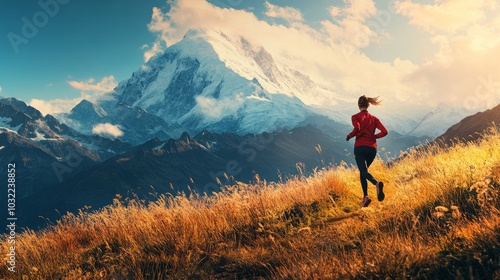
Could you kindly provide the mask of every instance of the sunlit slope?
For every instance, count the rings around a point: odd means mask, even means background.
[[[437,144],[409,151],[399,161],[389,166],[377,159],[369,170],[386,184],[386,201],[375,201],[367,208],[360,209],[361,193],[358,170],[350,166],[342,166],[318,171],[309,177],[283,178],[283,183],[272,184],[256,179],[254,184],[234,186],[212,196],[189,194],[175,196],[159,196],[159,200],[146,206],[139,201],[116,201],[113,205],[97,212],[66,216],[54,227],[38,232],[29,231],[17,235],[16,250],[16,273],[10,273],[4,265],[0,269],[0,278],[29,279],[298,279],[337,279],[408,278],[412,279],[441,278],[498,278],[500,247],[500,201],[498,196],[500,177],[500,134],[492,132],[477,143],[461,143],[447,148]],[[8,245],[2,237],[2,252],[8,252]],[[375,188],[371,186],[368,193],[375,199]]]

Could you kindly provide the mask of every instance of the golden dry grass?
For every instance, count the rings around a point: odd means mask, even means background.
[[[476,143],[459,143],[451,147],[435,144],[409,151],[403,159],[389,166],[377,159],[370,168],[371,173],[386,184],[386,201],[375,201],[367,208],[360,209],[361,191],[358,172],[351,166],[343,165],[319,171],[310,176],[291,178],[283,183],[268,183],[257,178],[254,184],[238,184],[212,196],[193,194],[159,197],[158,201],[146,205],[142,202],[116,199],[114,205],[92,213],[82,211],[77,215],[67,215],[53,227],[36,232],[28,231],[17,236],[17,273],[8,272],[4,264],[0,269],[0,279],[275,279],[438,279],[500,278],[500,203],[498,194],[500,178],[500,136],[494,131]],[[2,252],[7,252],[9,245],[5,242],[0,245]],[[375,187],[369,187],[370,196],[375,197]]]

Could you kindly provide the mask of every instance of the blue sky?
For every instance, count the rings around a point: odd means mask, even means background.
[[[1,96],[13,96],[28,102],[33,98],[49,99],[78,96],[78,91],[69,85],[68,81],[81,81],[113,75],[117,82],[128,78],[143,62],[143,45],[153,43],[157,35],[149,31],[147,25],[151,21],[152,7],[158,7],[167,12],[168,6],[166,0],[135,1],[131,0],[87,1],[67,0],[63,1],[49,0],[41,0],[55,15],[48,15],[40,1],[29,0],[27,1],[1,1],[0,6],[0,18],[2,18],[0,48],[0,85],[2,89]],[[343,1],[334,1],[320,0],[310,4],[301,0],[278,0],[269,2],[279,6],[292,6],[300,9],[309,24],[318,26],[319,21],[328,17],[327,7],[333,5],[343,5]],[[227,8],[242,9],[253,12],[258,18],[264,18],[265,1],[219,0],[211,0],[212,4]],[[23,27],[27,24],[21,18],[25,18],[37,28],[32,38],[24,38]],[[373,53],[383,59],[387,53],[374,48]],[[39,12],[47,14],[48,21]],[[57,2],[57,9],[53,4]],[[18,39],[17,35],[25,39]],[[26,29],[29,33],[32,29]]]
[[[314,1],[288,0],[194,0],[159,0],[142,1],[128,0],[79,0],[36,0],[16,1],[0,1],[0,96],[18,98],[29,103],[46,106],[67,101],[64,109],[90,94],[102,94],[140,68],[147,57],[180,40],[187,29],[205,27],[245,37],[263,46],[275,57],[283,59],[294,57],[288,62],[307,72],[310,77],[334,91],[355,95],[367,92],[395,99],[399,102],[424,102],[436,104],[452,100],[474,109],[486,101],[498,101],[500,73],[494,61],[500,60],[500,5],[494,0],[403,0],[318,0]],[[485,93],[477,94],[480,86],[489,90]],[[27,23],[36,27],[35,31],[26,27]],[[474,100],[464,101],[468,96],[476,96]],[[51,112],[56,108],[46,108],[45,112]],[[43,5],[50,5],[47,12]],[[486,86],[484,81],[495,86]]]
[[[0,85],[2,89],[1,96],[14,96],[26,101],[35,98],[49,99],[75,96],[79,93],[72,89],[66,81],[73,80],[85,80],[112,75],[117,79],[125,79],[143,63],[143,54],[142,45],[155,41],[156,35],[148,31],[147,25],[150,21],[153,6],[162,7],[166,6],[166,1],[131,1],[113,0],[105,1],[91,0],[81,1],[73,0],[64,5],[59,4],[58,12],[44,24],[43,15],[37,19],[40,26],[34,36],[25,43],[19,44],[17,53],[8,36],[9,32],[23,37],[22,29],[25,24],[21,18],[26,17],[32,24],[34,15],[44,11],[37,1],[0,1],[0,16],[2,23],[0,27],[0,62]],[[56,1],[42,1],[47,3]]]

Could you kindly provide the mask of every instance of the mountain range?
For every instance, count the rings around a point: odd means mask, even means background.
[[[204,31],[189,31],[182,41],[170,47],[163,53],[152,58],[128,79],[122,82],[109,94],[94,104],[84,100],[69,113],[56,116],[62,121],[69,124],[84,133],[89,133],[99,123],[108,123],[120,127],[124,134],[121,139],[130,143],[139,144],[155,137],[166,139],[170,137],[179,137],[184,131],[195,135],[205,129],[214,132],[231,132],[239,134],[258,133],[293,128],[310,117],[317,114],[293,94],[280,91],[269,91],[262,85],[279,85],[290,87],[297,85],[304,87],[311,83],[304,74],[297,72],[283,72],[278,69],[269,53],[262,49],[255,51],[244,41],[238,43],[245,45],[243,50],[231,42],[222,34]],[[223,61],[214,49],[215,45],[230,48],[233,53],[232,60]],[[238,64],[249,73],[239,73],[230,68],[230,64]],[[219,40],[217,45],[212,40]]]
[[[156,194],[186,192],[193,190],[200,194],[206,193],[210,195],[224,185],[232,184],[237,181],[248,182],[255,180],[257,175],[263,180],[277,181],[285,179],[299,172],[306,174],[316,167],[324,167],[337,160],[347,160],[348,156],[344,154],[345,142],[336,142],[316,128],[309,126],[286,131],[270,133],[239,135],[231,133],[218,134],[204,131],[192,137],[185,133],[179,139],[160,140],[156,138],[133,148],[122,154],[113,157],[81,172],[59,184],[54,185],[46,190],[51,195],[49,200],[41,200],[40,195],[31,197],[25,201],[34,208],[41,210],[45,218],[56,219],[59,214],[53,209],[56,204],[59,211],[74,211],[87,205],[97,208],[110,204],[118,193],[122,198],[135,196],[141,199],[154,199]],[[23,220],[32,225],[42,221],[30,213],[24,213]]]
[[[19,207],[18,214],[23,226],[43,225],[45,221],[40,216],[53,221],[67,211],[74,211],[86,205],[97,208],[111,203],[115,195],[129,196],[134,194],[151,199],[150,192],[175,193],[188,190],[188,185],[195,191],[211,193],[223,185],[237,181],[247,182],[254,179],[256,174],[267,180],[276,180],[298,173],[297,163],[301,163],[300,172],[305,173],[318,166],[326,166],[334,162],[349,161],[347,153],[348,143],[335,140],[311,124],[287,130],[242,135],[230,132],[216,133],[205,130],[192,137],[185,131],[180,137],[161,140],[157,137],[135,146],[117,139],[113,140],[96,135],[82,134],[62,123],[50,115],[43,116],[38,110],[14,98],[0,99],[0,158],[3,162],[16,164],[17,183],[16,198],[19,205],[30,205],[30,207]],[[94,111],[99,109],[85,102],[76,107],[86,106]],[[335,127],[330,124],[330,129],[335,135],[343,126]],[[6,170],[1,170],[0,176],[7,177]],[[226,175],[232,178],[228,182]],[[0,198],[3,203],[5,198]]]
[[[47,219],[54,221],[67,211],[76,211],[85,206],[91,206],[95,209],[111,203],[117,193],[126,198],[136,195],[143,199],[155,198],[151,193],[173,193],[194,191],[210,194],[224,185],[238,181],[251,182],[258,175],[261,180],[276,181],[298,174],[307,174],[314,169],[342,162],[353,163],[351,144],[341,137],[349,131],[349,127],[333,123],[327,118],[318,117],[308,120],[294,128],[254,134],[238,134],[230,132],[217,133],[204,130],[191,137],[186,131],[178,138],[160,139],[156,137],[136,146],[117,139],[113,140],[96,135],[82,134],[60,122],[50,115],[43,116],[38,110],[14,98],[0,99],[0,158],[3,162],[16,164],[18,177],[16,197],[19,205],[30,205],[30,207],[19,207],[18,216],[22,219],[21,225],[30,227],[43,226]],[[414,137],[406,137],[392,131],[386,141],[399,143],[403,149],[408,145],[417,145]],[[6,170],[2,170],[0,176],[7,176]],[[88,106],[94,111],[98,107]]]
[[[298,69],[293,69],[275,57],[264,48],[253,44],[243,37],[231,37],[214,29],[189,30],[181,41],[168,47],[165,51],[152,57],[127,79],[119,83],[115,89],[92,103],[84,100],[69,112],[54,116],[62,122],[85,134],[91,133],[96,126],[103,123],[112,125],[122,131],[121,140],[137,145],[156,137],[163,139],[179,137],[184,131],[194,135],[205,129],[213,132],[258,133],[292,128],[318,116],[326,117],[335,123],[350,126],[350,116],[357,110],[356,101],[357,97],[345,96],[323,86]],[[379,116],[387,126],[403,135],[432,138],[441,134],[450,126],[460,120],[455,113],[443,116],[451,108],[414,108],[411,112],[407,110],[400,112],[382,109]]]
[[[94,135],[85,135],[78,132],[61,123],[50,115],[43,116],[39,111],[21,101],[12,98],[0,99],[0,160],[5,163],[13,163],[16,167],[16,198],[19,203],[30,197],[37,197],[44,199],[51,196],[46,189],[50,186],[58,184],[71,176],[89,168],[112,155],[124,153],[132,146],[119,140],[113,140]],[[0,174],[3,178],[7,178],[7,169],[1,169]],[[0,198],[1,203],[6,201],[6,196]],[[18,209],[29,210],[29,206]]]
[[[452,126],[444,133],[437,138],[445,142],[455,141],[472,141],[476,140],[482,136],[480,135],[486,131],[494,125],[498,131],[500,122],[500,104],[495,107],[491,109],[487,110],[483,112],[479,112],[473,115],[467,117]]]
[[[67,113],[44,116],[35,108],[13,98],[0,99],[0,159],[5,163],[17,163],[17,203],[31,207],[18,207],[21,226],[35,227],[44,225],[46,221],[39,216],[54,221],[67,211],[76,211],[86,205],[95,209],[111,203],[115,196],[154,199],[156,193],[172,193],[195,191],[210,194],[224,185],[238,181],[249,182],[257,179],[277,181],[343,162],[353,165],[352,144],[344,140],[351,127],[349,121],[355,104],[343,97],[330,93],[306,75],[281,63],[263,48],[252,44],[244,38],[232,38],[220,32],[202,29],[189,31],[180,42],[171,46],[164,52],[153,57],[128,79],[120,82],[116,88],[96,101],[83,100]],[[429,123],[442,118],[442,111],[429,113],[418,120],[398,116],[383,122],[391,129],[389,135],[379,141],[379,155],[386,160],[399,156],[399,152],[433,139],[424,133],[437,128]],[[1,170],[0,176],[7,178],[6,170]]]

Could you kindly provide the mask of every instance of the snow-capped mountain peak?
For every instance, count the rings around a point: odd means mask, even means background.
[[[325,100],[327,90],[321,88],[309,77],[296,69],[292,69],[285,64],[278,61],[261,45],[254,44],[246,38],[240,36],[232,37],[219,31],[204,29],[200,30],[191,30],[186,34],[185,39],[191,40],[202,39],[209,44],[217,54],[219,60],[224,62],[225,66],[239,75],[249,80],[255,79],[264,89],[270,93],[279,93],[299,98],[303,102],[308,105],[321,105]]]
[[[244,37],[225,34],[217,30],[207,29],[188,30],[182,40],[170,46],[162,53],[156,55],[134,72],[130,78],[121,82],[107,98],[94,104],[82,102],[67,116],[62,116],[79,131],[89,134],[96,125],[104,122],[121,129],[123,133],[120,139],[134,144],[138,144],[153,138],[179,137],[182,132],[186,131],[193,135],[204,130],[216,132],[257,133],[285,128],[292,128],[315,115],[329,116],[333,121],[349,124],[350,115],[356,112],[356,98],[341,96],[321,86],[300,70],[291,68],[279,57],[275,57],[264,46],[256,44]],[[413,129],[417,126],[425,129],[425,125],[419,125],[419,119],[426,113],[407,116],[406,112],[398,112],[387,110],[379,114],[389,127],[404,134],[414,131],[421,135],[425,133]]]
[[[111,95],[113,99],[99,101],[95,106],[88,103],[79,104],[74,111],[85,112],[85,116],[77,116],[72,112],[69,117],[88,128],[82,130],[90,131],[92,126],[105,119],[110,123],[126,128],[132,123],[124,123],[124,119],[117,116],[123,114],[123,110],[137,110],[136,115],[141,110],[142,114],[150,115],[161,118],[166,125],[155,126],[159,128],[167,126],[180,128],[174,131],[165,131],[171,136],[178,137],[183,130],[195,134],[205,129],[217,132],[258,133],[265,131],[273,131],[280,128],[292,128],[314,113],[292,92],[286,90],[281,85],[287,84],[283,74],[276,65],[271,55],[261,47],[252,46],[244,38],[232,39],[222,33],[213,30],[201,29],[187,32],[184,39],[166,49],[164,53],[154,56],[129,78],[119,84]],[[127,141],[128,134],[125,130],[123,139]],[[128,121],[140,121],[127,118]],[[139,141],[136,136],[133,142]]]

